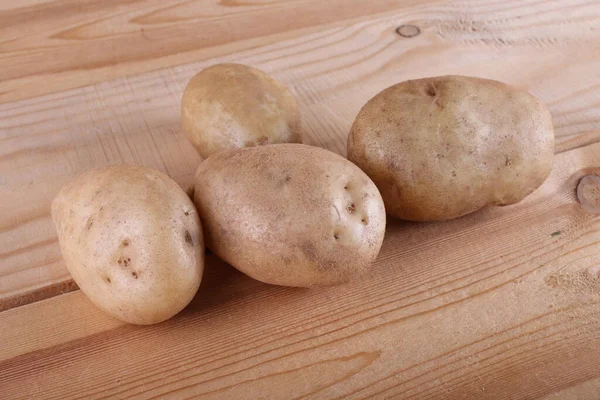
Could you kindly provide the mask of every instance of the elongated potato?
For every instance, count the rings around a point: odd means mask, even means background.
[[[202,157],[206,158],[219,151],[278,143],[302,143],[301,122],[299,109],[295,99],[286,87],[260,70],[242,64],[218,64],[205,69],[192,78],[185,89],[182,100],[182,123],[185,134]]]
[[[168,319],[184,308],[197,292],[204,268],[204,245],[202,229],[195,207],[184,191],[169,177],[157,171],[139,166],[118,165],[91,171],[79,176],[64,187],[52,203],[52,216],[57,229],[62,254],[67,267],[74,280],[93,303],[115,317],[132,324],[152,324]]]
[[[508,205],[518,202],[542,184],[550,173],[554,154],[554,138],[551,116],[546,106],[530,94],[497,81],[459,76],[444,76],[403,82],[386,89],[371,99],[360,111],[352,127],[348,140],[348,157],[371,177],[381,192],[388,214],[403,219],[417,221],[447,220],[467,214],[489,205]]]
[[[272,284],[291,286],[322,286],[343,283],[368,272],[380,249],[385,232],[385,212],[381,196],[372,181],[356,166],[340,156],[322,149],[298,144],[280,144],[218,153],[201,163],[195,177],[194,198],[203,222],[208,247],[224,260],[255,279]]]

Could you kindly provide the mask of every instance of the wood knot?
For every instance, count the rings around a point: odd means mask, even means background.
[[[600,176],[594,175],[585,175],[579,182],[577,188],[577,197],[583,209],[589,213],[596,214],[600,214]]]
[[[420,28],[418,26],[410,24],[400,25],[396,30],[396,33],[401,36],[407,38],[411,38],[419,35],[421,32]]]

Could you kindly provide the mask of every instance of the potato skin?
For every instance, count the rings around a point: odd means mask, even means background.
[[[64,261],[74,280],[93,303],[116,318],[132,324],[151,324],[161,322],[175,315],[189,303],[197,291],[202,277],[204,265],[204,245],[202,229],[197,211],[186,193],[169,177],[157,171],[140,166],[116,165],[83,173],[64,186],[52,203],[52,216],[55,224]]]
[[[239,64],[218,64],[205,69],[192,78],[185,89],[182,100],[182,122],[184,131],[200,155],[205,158],[219,151],[277,143],[302,143],[301,122],[299,109],[296,101],[290,92],[284,85],[257,69]]]
[[[337,154],[319,148],[298,144],[279,144],[217,153],[201,163],[195,177],[194,200],[203,221],[207,246],[222,259],[253,278],[271,284],[302,287],[334,285],[346,282],[368,272],[380,249],[385,231],[385,209],[379,192],[370,179],[356,166]]]
[[[351,129],[348,140],[348,158],[371,177],[381,192],[388,214],[401,219],[416,221],[434,221],[455,218],[475,211],[488,205],[509,205],[520,201],[543,183],[551,171],[554,154],[554,137],[551,116],[546,106],[530,94],[497,81],[461,76],[443,76],[403,82],[385,89],[370,100],[360,111]]]

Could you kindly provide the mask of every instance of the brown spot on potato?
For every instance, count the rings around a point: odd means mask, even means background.
[[[263,145],[268,144],[269,140],[269,138],[265,136],[261,136],[261,137],[257,139],[258,146],[259,145]]]
[[[313,261],[317,260],[318,256],[317,254],[317,250],[314,245],[310,242],[305,242],[301,247],[300,245],[300,249],[307,259]]]
[[[349,204],[346,209],[349,213],[353,214],[356,210],[356,205],[353,203]]]
[[[130,242],[129,241],[128,239],[124,239],[122,242],[122,245],[126,247],[128,246]]]
[[[122,256],[118,260],[118,264],[123,264],[124,267],[128,267],[128,266],[131,262],[131,258]]]
[[[189,245],[193,245],[193,240],[191,235],[189,231],[186,230],[184,233],[184,236],[185,242],[189,244]]]
[[[334,234],[333,236],[335,240],[339,240],[340,238],[340,237],[339,233],[334,233]]]
[[[138,277],[138,276],[137,272],[133,271],[132,272],[131,274],[133,278],[137,279]]]
[[[105,281],[110,284],[111,282],[111,281],[110,277],[105,277]]]
[[[90,217],[87,222],[86,225],[86,229],[88,229],[88,230],[92,227],[93,223],[93,221],[92,217]]]

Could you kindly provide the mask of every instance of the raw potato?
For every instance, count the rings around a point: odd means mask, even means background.
[[[301,143],[301,121],[298,106],[295,99],[285,86],[259,70],[241,64],[218,64],[202,71],[192,78],[185,89],[182,101],[182,123],[186,135],[201,156],[205,158],[219,151],[277,143]]]
[[[160,322],[174,316],[189,303],[199,288],[204,266],[204,241],[199,217],[192,202],[183,190],[169,177],[157,171],[139,166],[118,165],[91,171],[79,176],[64,187],[52,203],[52,216],[57,229],[62,254],[67,267],[75,281],[92,302],[112,316],[133,324],[151,324]]]
[[[348,140],[348,157],[371,177],[381,192],[388,214],[403,219],[417,221],[445,220],[465,215],[488,205],[508,205],[518,202],[541,185],[550,173],[554,154],[554,137],[550,112],[540,101],[530,94],[497,81],[459,76],[444,76],[403,82],[386,89],[374,97],[362,108],[353,125]]]
[[[195,203],[202,218],[208,247],[221,258],[253,278],[271,284],[306,287],[332,285],[346,282],[368,272],[380,249],[385,231],[385,210],[380,194],[371,180],[357,167],[342,157],[326,150],[299,144],[280,144],[218,153],[201,163],[196,173],[194,189]]]

